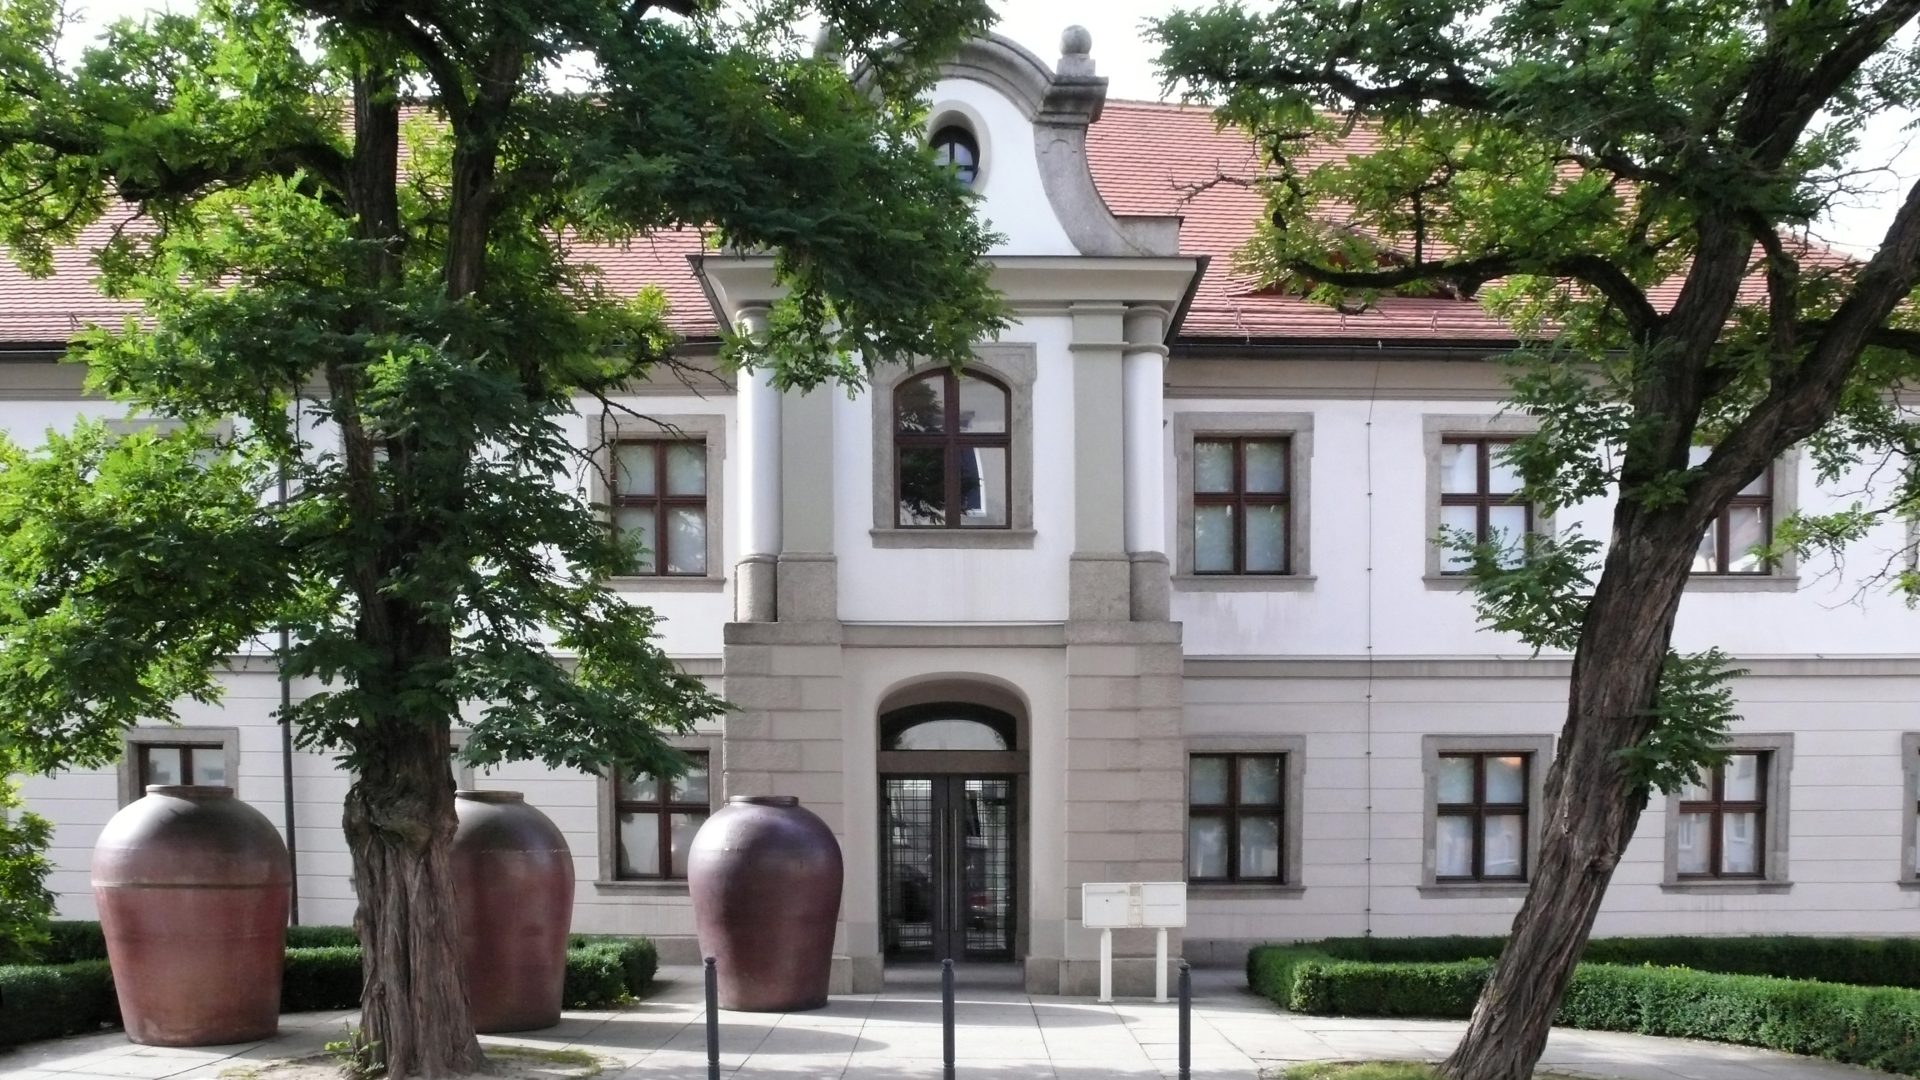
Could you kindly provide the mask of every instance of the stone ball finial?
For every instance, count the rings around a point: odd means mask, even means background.
[[[1061,39],[1061,51],[1063,56],[1074,57],[1090,57],[1092,42],[1092,35],[1088,29],[1079,25],[1070,25],[1063,31]]]

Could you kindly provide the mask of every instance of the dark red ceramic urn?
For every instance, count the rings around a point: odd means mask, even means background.
[[[125,1030],[134,1043],[164,1046],[218,1045],[262,1040],[277,1033],[290,889],[289,855],[278,831],[260,812],[235,798],[231,787],[148,786],[144,797],[123,808],[106,824],[93,852],[92,881]]]
[[[462,936],[470,1010],[475,1030],[482,1033],[521,1031],[555,1026],[561,1021],[568,935],[574,899],[575,878],[571,853],[562,833],[544,813],[525,802],[521,792],[463,790],[455,793],[458,824],[451,851],[451,867]]]
[[[688,862],[689,885],[702,952],[716,959],[719,1004],[724,1009],[744,1011],[798,1011],[827,1005],[831,957],[843,882],[842,851],[825,822],[789,796],[735,796],[703,825],[692,842]]]

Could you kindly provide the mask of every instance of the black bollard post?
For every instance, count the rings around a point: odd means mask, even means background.
[[[720,1080],[718,1003],[716,961],[714,957],[705,957],[704,962],[708,1080]]]
[[[1191,976],[1189,964],[1184,959],[1179,962],[1178,989],[1178,1080],[1190,1080],[1191,1074]]]
[[[944,1080],[955,1080],[955,1011],[954,994],[955,980],[953,960],[947,959],[942,961],[942,1003]]]

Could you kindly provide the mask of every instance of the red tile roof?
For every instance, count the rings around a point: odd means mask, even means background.
[[[1213,257],[1186,315],[1181,338],[1214,342],[1292,340],[1429,343],[1512,340],[1513,332],[1472,301],[1385,296],[1362,313],[1346,313],[1298,298],[1265,292],[1237,269],[1237,253],[1265,212],[1262,197],[1248,182],[1260,169],[1251,140],[1239,131],[1218,129],[1209,109],[1168,104],[1112,101],[1089,131],[1088,155],[1097,186],[1116,215],[1180,215],[1182,253]],[[110,220],[88,228],[77,246],[57,252],[55,276],[31,280],[8,260],[0,257],[0,343],[58,343],[90,323],[113,323],[137,310],[134,305],[98,295],[88,255],[119,222]],[[712,312],[686,258],[703,246],[697,231],[660,233],[619,248],[581,245],[574,255],[601,268],[609,287],[626,294],[652,283],[667,293],[674,330],[695,337],[715,334]],[[1357,130],[1336,153],[1359,149],[1367,134]],[[1671,302],[1677,283],[1654,296],[1662,306]]]

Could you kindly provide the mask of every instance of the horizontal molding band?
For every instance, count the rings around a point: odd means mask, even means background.
[[[1570,676],[1572,664],[1570,658],[1492,657],[1401,657],[1370,659],[1363,657],[1187,657],[1183,668],[1187,678],[1535,678],[1564,680]],[[1733,657],[1730,665],[1746,671],[1748,677],[1920,677],[1920,656]]]

